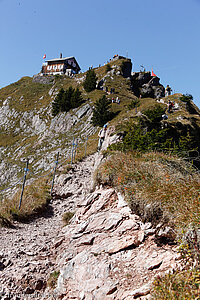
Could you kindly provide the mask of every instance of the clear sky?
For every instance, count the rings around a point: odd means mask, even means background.
[[[200,0],[103,0],[99,1],[93,0],[0,0],[0,88],[18,80],[24,76],[32,76],[40,71],[44,54],[50,59],[59,57],[61,51],[64,56],[75,56],[82,70],[86,71],[90,65],[97,66],[105,62],[115,54],[127,56],[133,60],[133,71],[139,71],[142,64],[149,72],[153,68],[154,73],[161,78],[160,82],[165,86],[169,84],[175,92],[188,93],[193,95],[195,102],[200,108]]]

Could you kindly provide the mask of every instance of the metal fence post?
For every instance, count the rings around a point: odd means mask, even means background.
[[[75,162],[76,151],[77,149],[78,143],[78,139],[76,139],[75,147],[74,152],[73,161]]]
[[[50,194],[52,195],[53,188],[54,186],[54,182],[55,178],[56,170],[58,164],[59,152],[57,154],[57,158],[55,163],[56,163],[54,170],[53,178],[52,183],[51,190]]]
[[[20,199],[19,206],[19,210],[21,207],[21,206],[23,195],[25,185],[27,172],[30,171],[28,169],[29,159],[27,159],[26,166],[25,170],[24,168],[25,173],[24,174],[24,178],[22,188]]]
[[[88,139],[88,135],[86,138],[85,151],[84,157],[86,157],[87,145]]]
[[[71,160],[71,166],[73,162],[73,157],[74,147],[75,143],[74,145],[74,136],[73,138],[72,147]]]

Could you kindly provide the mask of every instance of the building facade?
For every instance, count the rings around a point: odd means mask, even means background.
[[[63,58],[61,53],[60,58],[50,59],[52,60],[46,60],[44,64],[43,62],[41,74],[42,73],[44,75],[55,75],[57,74],[62,75],[64,74],[70,76],[73,74],[78,74],[78,73],[81,69],[75,58],[76,57],[65,57]]]

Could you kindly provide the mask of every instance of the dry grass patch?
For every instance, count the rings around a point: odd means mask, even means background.
[[[75,213],[73,212],[67,211],[69,212],[65,212],[62,217],[62,219],[64,223],[65,226],[69,224],[70,220],[71,220]]]
[[[190,165],[184,162],[184,160],[178,157],[155,152],[147,153],[128,153],[114,152],[104,164],[100,166],[100,167],[96,174],[96,183],[100,184],[113,186],[124,194],[126,199],[129,203],[133,210],[137,208],[137,212],[144,218],[146,213],[145,212],[144,207],[150,204],[157,212],[161,209],[163,213],[159,212],[162,216],[168,216],[177,228],[186,226],[191,223],[199,224],[200,220],[200,184],[200,175],[194,171]]]
[[[166,300],[177,299],[175,300],[199,299],[200,291],[200,274],[199,270],[193,269],[194,270],[177,271],[173,273],[168,274],[163,277],[158,277],[154,282],[154,289],[152,293],[152,299]]]
[[[0,205],[0,217],[4,220],[12,221],[14,219],[21,221],[25,221],[37,215],[43,213],[49,201],[50,197],[49,190],[50,192],[50,185],[48,179],[43,178],[34,181],[34,182],[27,186],[25,186],[23,197],[20,210],[19,208],[19,204],[21,193],[21,189],[14,195],[12,199],[4,199]]]

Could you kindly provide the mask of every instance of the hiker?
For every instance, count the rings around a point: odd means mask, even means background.
[[[98,137],[99,135],[98,148],[98,153],[100,151],[106,135],[107,129],[107,124],[105,124],[101,130],[99,132]]]
[[[114,88],[111,88],[110,91],[111,94],[114,94],[115,90]]]
[[[116,103],[119,104],[120,104],[120,100],[118,96],[116,99]]]
[[[165,112],[162,116],[163,121],[164,120],[167,120],[168,118],[167,114]]]
[[[167,103],[168,109],[168,113],[171,113],[173,105],[171,101],[169,99],[168,101],[168,105]]]
[[[168,84],[167,87],[165,89],[165,96],[167,96],[171,95],[172,90],[170,86]]]

